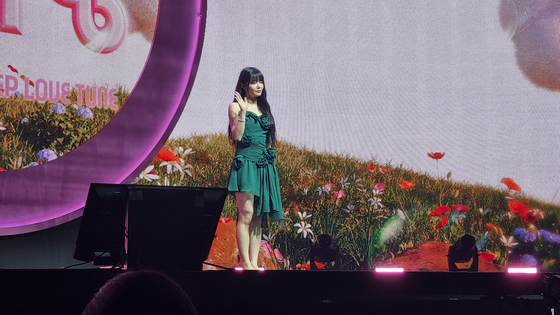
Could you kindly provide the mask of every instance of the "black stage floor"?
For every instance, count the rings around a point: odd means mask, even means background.
[[[200,315],[221,314],[494,314],[548,314],[547,304],[542,297],[544,274],[409,272],[398,274],[382,274],[365,271],[229,271],[194,271],[164,272],[179,282],[192,299]],[[89,269],[70,270],[0,270],[0,314],[79,314],[91,297],[107,280],[124,271]]]

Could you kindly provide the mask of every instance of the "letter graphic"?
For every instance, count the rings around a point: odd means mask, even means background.
[[[70,96],[71,96],[72,91],[70,87],[70,83],[67,82],[63,82],[61,88],[61,100],[63,104],[69,105],[71,104],[71,100],[67,97]]]
[[[46,101],[48,98],[48,85],[45,79],[37,79],[36,82],[35,94],[37,101],[42,102]]]
[[[21,31],[20,8],[21,8],[20,3],[21,0],[0,0],[0,32],[10,33],[20,35],[22,35]]]
[[[10,75],[6,75],[5,78],[5,91],[4,95],[6,96],[10,96],[11,92],[13,92],[17,91],[18,87],[18,79],[15,77]]]
[[[75,31],[81,43],[91,50],[98,53],[109,53],[116,50],[122,43],[127,32],[128,18],[128,14],[120,1],[116,0],[54,0],[59,4],[72,9],[72,18]],[[96,15],[102,16],[104,20],[103,26],[99,21],[96,21]]]
[[[90,88],[90,86],[87,86],[86,89],[86,105],[87,107],[92,108],[96,107],[97,92],[97,88],[95,86]]]

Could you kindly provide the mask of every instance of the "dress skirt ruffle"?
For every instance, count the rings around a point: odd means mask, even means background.
[[[254,203],[257,215],[262,215],[265,222],[269,219],[272,223],[284,219],[282,208],[279,180],[276,166],[274,163],[276,156],[273,149],[269,148],[263,151],[263,156],[256,161],[251,160],[241,155],[237,155],[232,162],[228,186],[228,190],[233,193],[238,192],[249,192],[255,196]]]

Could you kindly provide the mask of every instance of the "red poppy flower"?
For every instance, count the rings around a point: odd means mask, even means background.
[[[306,263],[302,265],[301,268],[303,270],[310,270],[310,264],[308,263]]]
[[[181,158],[176,157],[170,150],[163,148],[158,152],[157,157],[165,161],[175,161],[179,163],[181,162],[180,159]]]
[[[444,216],[446,217],[443,217],[441,221],[436,225],[436,230],[440,228],[441,228],[446,225],[448,218],[448,216]]]
[[[433,210],[429,215],[429,217],[438,216],[440,216],[446,212],[450,211],[451,209],[447,206],[441,206]]]
[[[469,206],[461,205],[452,205],[453,209],[457,211],[464,212],[468,211],[470,208]]]
[[[0,168],[0,172],[5,171],[1,166]]]
[[[34,87],[35,87],[35,85],[33,81],[29,80],[29,85],[30,85]]]
[[[12,66],[10,65],[8,65],[8,68],[10,68],[10,70],[14,72],[19,74],[18,70]]]
[[[514,182],[511,178],[502,178],[501,183],[505,184],[508,188],[508,189],[518,191],[520,194],[522,190],[520,186]]]
[[[530,207],[518,201],[510,200],[508,203],[508,205],[511,211],[515,213],[521,213],[530,209]]]
[[[273,251],[271,245],[267,242],[261,242],[260,247],[265,252],[265,256],[268,258],[271,258],[273,254]]]
[[[321,269],[325,267],[325,264],[319,262],[315,262],[315,266],[316,265],[318,269]]]
[[[538,211],[534,209],[529,209],[525,211],[520,213],[519,216],[524,222],[531,224],[535,223],[539,216]]]
[[[344,191],[342,190],[339,191],[333,194],[333,199],[336,200],[342,198],[344,195]]]
[[[277,260],[279,261],[283,261],[284,258],[281,252],[276,248],[275,250],[274,248],[274,253]]]
[[[482,251],[478,253],[480,258],[491,262],[492,261],[494,260],[495,256],[495,255],[491,253],[483,252]]]
[[[489,223],[486,224],[490,231],[491,230],[496,230],[498,233],[501,229],[499,227]]]
[[[375,166],[369,166],[367,167],[368,171],[373,172],[377,172],[375,171],[380,170],[378,171],[384,174],[386,174],[390,171],[386,169],[384,169],[380,167],[379,168]]]
[[[445,153],[443,152],[444,153],[438,152],[434,152],[432,153],[428,153],[428,155],[430,158],[438,160],[444,157]]]
[[[224,217],[226,218],[221,218],[220,221],[224,223],[228,223],[232,221],[234,219],[231,217]]]
[[[416,186],[416,183],[408,181],[403,181],[398,185],[403,189],[408,189],[412,188]]]

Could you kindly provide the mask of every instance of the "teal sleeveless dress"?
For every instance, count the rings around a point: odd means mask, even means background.
[[[266,147],[266,139],[271,123],[268,117],[264,114],[259,116],[247,110],[245,122],[245,130],[241,140],[237,142],[236,153],[231,165],[228,186],[229,192],[248,192],[254,195],[254,204],[257,215],[263,215],[263,227],[269,221],[273,222],[283,220],[283,215],[280,191],[279,179],[275,163],[276,157],[275,149]]]

